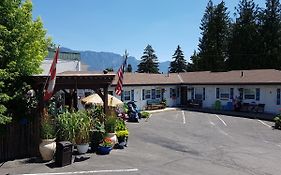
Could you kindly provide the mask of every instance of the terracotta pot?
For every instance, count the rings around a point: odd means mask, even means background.
[[[46,161],[52,160],[56,149],[56,145],[55,138],[53,139],[42,139],[42,141],[39,146],[39,150],[43,160]]]

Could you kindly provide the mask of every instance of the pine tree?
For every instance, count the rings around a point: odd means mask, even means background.
[[[132,65],[130,64],[129,63],[126,69],[126,72],[132,72]]]
[[[229,36],[230,19],[228,15],[227,9],[223,1],[217,5],[213,5],[212,1],[210,0],[207,5],[204,16],[201,21],[201,26],[200,26],[202,38],[199,39],[199,46],[198,61],[201,63],[197,65],[200,70],[220,71],[225,69],[225,61],[227,57],[227,48]]]
[[[141,57],[141,61],[139,65],[138,64],[138,68],[137,72],[142,73],[159,73],[159,63],[156,54],[153,52],[155,52],[151,45],[149,45],[144,49],[143,56]]]
[[[248,69],[261,68],[262,66],[259,55],[260,51],[260,36],[258,30],[258,13],[259,15],[258,9],[253,0],[241,0],[236,8],[237,14],[235,14],[236,20],[232,27],[232,31],[229,48],[229,54],[228,65],[230,70],[237,69]]]
[[[266,8],[262,11],[261,20],[261,29],[260,33],[262,33],[262,44],[263,42],[262,49],[262,56],[261,54],[263,68],[270,68],[281,69],[281,9],[279,0],[266,0]]]
[[[170,63],[169,72],[172,73],[186,72],[187,65],[186,64],[186,59],[185,61],[184,56],[183,51],[182,51],[180,46],[178,45],[176,50],[172,58],[175,60]]]

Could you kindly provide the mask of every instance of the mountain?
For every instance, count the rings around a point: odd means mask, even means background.
[[[73,51],[76,52],[80,52],[81,56],[81,60],[82,64],[84,64],[88,65],[88,70],[91,71],[101,71],[107,68],[112,68],[115,72],[118,70],[124,59],[120,54],[113,53],[109,52],[105,52],[85,51],[77,51],[67,48],[62,47],[59,49],[63,52],[69,52]],[[137,65],[141,62],[138,60],[134,57],[130,56],[128,58],[127,64],[131,64],[134,73],[137,69]],[[164,62],[160,62],[159,65],[159,72],[162,73],[160,72],[166,73],[170,64],[170,61],[166,61]]]

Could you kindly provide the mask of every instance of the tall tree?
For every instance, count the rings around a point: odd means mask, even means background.
[[[262,56],[261,54],[262,61],[262,65],[266,68],[270,68],[281,69],[281,9],[279,0],[266,0],[266,8],[262,11],[261,20],[261,29],[260,33],[262,33]]]
[[[0,76],[0,124],[4,124],[10,121],[12,116],[24,116],[28,107],[28,103],[25,97],[27,91],[29,87],[24,77],[37,73],[40,73],[40,65],[42,61],[47,54],[47,48],[50,44],[50,40],[46,38],[46,32],[43,28],[43,25],[40,19],[33,20],[32,15],[32,5],[31,0],[1,0],[0,3]]]
[[[223,1],[217,5],[213,5],[213,2],[210,0],[209,1],[206,8],[205,13],[201,21],[200,29],[202,30],[201,34],[202,36],[199,40],[199,51],[197,60],[199,64],[198,66],[199,70],[203,70],[220,71],[225,69],[225,61],[227,57],[227,48],[229,36],[230,19],[224,2]]]
[[[186,66],[186,61],[184,57],[183,51],[182,51],[180,46],[178,45],[176,50],[175,53],[174,53],[172,58],[175,60],[170,63],[169,72],[172,73],[186,72],[187,64]]]
[[[194,52],[192,56],[190,57],[191,63],[188,63],[187,66],[187,72],[199,71],[202,69],[199,69],[203,66],[200,66],[204,64],[201,63],[202,61],[199,56],[197,52],[194,50]]]
[[[156,55],[154,50],[151,45],[146,45],[148,46],[144,49],[143,56],[141,58],[141,62],[139,63],[137,72],[142,73],[159,73],[159,64],[158,59]]]
[[[229,54],[228,65],[230,69],[246,69],[261,68],[262,65],[259,54],[261,49],[260,42],[261,38],[258,30],[259,22],[258,17],[259,13],[257,5],[255,4],[253,0],[241,0],[239,3],[235,14],[236,18],[235,22],[232,27],[232,31],[229,48]]]

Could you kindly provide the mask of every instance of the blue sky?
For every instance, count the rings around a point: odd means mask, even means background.
[[[56,44],[76,50],[85,50],[113,52],[123,55],[126,48],[131,56],[135,56],[138,60],[142,56],[144,48],[149,44],[154,48],[159,61],[170,61],[177,45],[181,46],[187,61],[197,47],[200,34],[199,26],[208,0],[112,0],[32,0],[33,4],[33,14],[34,18],[40,16],[48,33]],[[238,1],[229,0],[225,0],[226,6],[229,8],[230,16],[233,16],[234,8],[238,3]],[[255,1],[259,6],[264,7],[265,0],[257,0]],[[214,4],[220,3],[220,0],[213,0]]]

